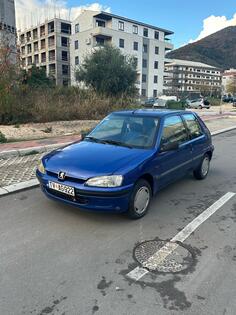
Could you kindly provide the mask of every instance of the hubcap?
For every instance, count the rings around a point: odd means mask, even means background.
[[[209,158],[206,156],[203,161],[202,164],[202,175],[205,176],[208,174],[209,168]]]
[[[150,199],[150,192],[148,188],[146,187],[141,187],[137,192],[135,197],[134,204],[134,208],[136,213],[141,214],[147,209]]]

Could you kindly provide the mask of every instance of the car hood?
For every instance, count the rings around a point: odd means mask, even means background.
[[[104,175],[110,175],[114,173],[118,170],[122,172],[122,167],[126,166],[130,163],[142,163],[150,154],[150,150],[147,150],[117,146],[113,145],[96,143],[87,141],[81,141],[83,142],[76,143],[57,150],[50,153],[43,158],[44,163],[47,171],[55,173],[62,171],[66,173],[68,177],[73,177],[85,180],[92,177]]]

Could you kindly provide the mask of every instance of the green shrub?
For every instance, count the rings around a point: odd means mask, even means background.
[[[6,143],[7,141],[7,139],[5,135],[0,131],[0,143]]]
[[[166,106],[169,109],[181,110],[185,110],[186,106],[185,102],[183,101],[177,101],[169,100],[171,101],[167,101]]]

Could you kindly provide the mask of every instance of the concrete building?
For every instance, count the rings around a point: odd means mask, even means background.
[[[189,93],[198,93],[202,91],[217,92],[218,94],[221,90],[221,73],[220,69],[214,67],[203,63],[184,60],[172,59],[168,59],[165,68],[165,94],[177,95]]]
[[[228,85],[234,83],[236,86],[236,69],[228,69],[230,70],[226,70],[222,75],[222,83],[223,91],[224,93],[228,93],[227,88]]]
[[[72,23],[71,50],[71,81],[72,85],[76,85],[75,74],[76,68],[83,63],[85,56],[92,53],[97,46],[109,43],[120,48],[125,55],[132,55],[136,57],[139,77],[137,83],[140,94],[144,97],[152,97],[163,93],[164,64],[166,51],[171,50],[173,46],[168,38],[173,32],[143,23],[104,12],[97,12],[86,10]]]
[[[0,44],[8,47],[11,49],[10,56],[11,60],[16,60],[16,32],[15,11],[15,7],[14,0],[0,0]]]
[[[70,48],[71,22],[57,18],[48,21],[35,27],[30,28],[19,34],[20,48],[21,62],[22,68],[28,71],[33,66],[44,68],[48,76],[54,77],[57,85],[64,85],[66,86],[70,84]]]

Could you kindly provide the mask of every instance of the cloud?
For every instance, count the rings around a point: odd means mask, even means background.
[[[231,19],[227,19],[227,17],[225,16],[216,16],[212,15],[203,20],[203,28],[199,35],[195,40],[191,39],[188,43],[192,43],[201,39],[205,37],[223,29],[229,26],[235,26],[236,24],[236,12]]]
[[[69,7],[67,1],[59,0],[15,0],[16,12],[16,20],[17,28],[21,30],[32,26],[42,22],[46,19],[52,18],[56,16],[64,19],[68,19],[72,20],[76,18],[84,9],[96,11],[103,11],[110,12],[110,8],[102,5],[98,3],[93,3],[82,6]]]

